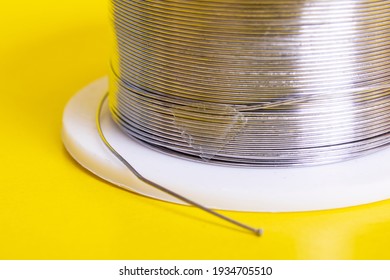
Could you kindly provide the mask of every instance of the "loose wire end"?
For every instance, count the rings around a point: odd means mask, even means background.
[[[150,180],[146,178],[141,174],[124,158],[117,152],[115,148],[111,146],[111,145],[106,138],[102,130],[100,116],[101,118],[101,113],[104,102],[107,100],[108,94],[106,94],[101,100],[97,111],[96,118],[96,124],[98,132],[102,141],[109,150],[139,179],[147,184],[176,198],[208,213],[237,226],[250,231],[254,233],[258,236],[261,236],[263,232],[262,229],[257,229],[230,218],[226,216],[216,212],[213,210],[200,204],[185,197]]]

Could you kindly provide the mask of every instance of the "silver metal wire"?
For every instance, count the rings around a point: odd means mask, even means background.
[[[140,180],[148,185],[182,201],[216,217],[229,223],[253,233],[257,236],[261,236],[263,233],[263,229],[253,227],[239,221],[231,218],[225,215],[219,213],[199,203],[167,188],[163,186],[152,181],[145,177],[118,152],[110,143],[105,136],[101,124],[101,116],[103,107],[107,99],[108,95],[107,93],[102,99],[99,104],[98,109],[96,113],[96,124],[99,135],[102,141],[105,145],[116,158],[121,161],[128,170]]]
[[[110,96],[110,108],[114,119],[128,135],[151,147],[177,156],[219,164],[240,165],[251,167],[274,167],[307,166],[337,162],[368,154],[388,146],[390,142],[390,90],[389,86],[390,64],[390,1],[359,0],[168,0],[112,0],[113,18],[117,46],[112,65]]]

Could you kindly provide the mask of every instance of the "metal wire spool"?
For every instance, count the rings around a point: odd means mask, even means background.
[[[112,63],[110,105],[113,118],[125,133],[151,147],[180,157],[220,164],[242,165],[253,167],[281,167],[319,165],[350,159],[376,151],[387,146],[390,141],[390,91],[389,87],[390,61],[388,57],[390,50],[390,5],[389,1],[359,0],[197,0],[190,1],[176,0],[165,1],[152,0],[112,0],[113,18],[117,47]]]

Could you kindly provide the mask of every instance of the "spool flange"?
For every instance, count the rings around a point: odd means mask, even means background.
[[[120,154],[146,178],[210,208],[241,211],[270,212],[281,212],[319,210],[359,205],[390,198],[390,148],[360,158],[333,164],[311,167],[265,169],[224,166],[220,166],[178,158],[150,149],[135,141],[121,131],[111,118],[107,104],[105,104],[102,112],[101,121],[102,129],[108,141]],[[63,130],[62,134],[64,145],[71,155],[84,167],[105,180],[129,190],[151,197],[172,202],[182,203],[176,199],[140,181],[106,148],[98,133],[95,118],[99,103],[108,90],[108,78],[102,78],[92,83],[77,93],[66,106],[63,117]]]

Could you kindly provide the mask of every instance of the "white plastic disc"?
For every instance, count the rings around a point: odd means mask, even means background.
[[[148,148],[136,142],[122,132],[112,120],[106,103],[102,113],[102,128],[108,140],[117,151],[146,178],[206,206],[213,208],[243,211],[276,212],[316,210],[336,208],[363,204],[390,198],[390,148],[368,156],[340,163],[314,167],[263,169],[219,166],[177,158]],[[98,105],[108,88],[107,78],[103,78],[91,84],[76,94],[66,106],[63,118],[63,141],[68,151],[80,164],[102,178],[119,186],[151,197],[174,202],[180,202],[175,199],[138,180],[104,145],[100,138],[96,127],[95,118]]]

